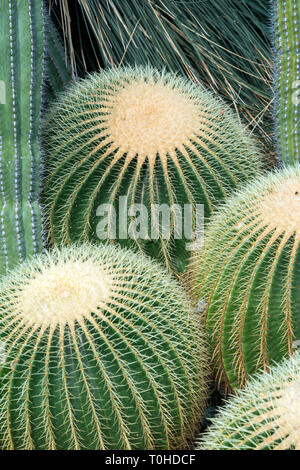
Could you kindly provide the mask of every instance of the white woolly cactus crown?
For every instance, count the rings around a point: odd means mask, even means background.
[[[187,86],[184,94],[179,82],[176,78],[164,80],[164,77],[154,77],[149,72],[146,79],[141,72],[141,79],[137,78],[126,86],[121,86],[117,93],[115,89],[107,97],[103,111],[104,117],[101,122],[101,128],[105,128],[104,135],[108,135],[107,142],[112,141],[119,150],[119,156],[127,152],[130,158],[134,158],[137,154],[141,164],[147,158],[154,162],[158,153],[162,161],[166,165],[167,155],[176,158],[175,152],[176,148],[183,150],[185,145],[189,144],[189,138],[197,133],[201,119],[201,114],[191,96],[192,87]],[[127,74],[130,81],[130,74],[128,70]]]
[[[198,449],[207,450],[300,450],[300,355],[298,351],[294,356],[271,368],[269,373],[258,374],[251,380],[246,388],[237,392],[237,395],[230,400],[213,420],[212,424],[208,431],[198,443]]]
[[[90,259],[83,258],[79,255],[82,248],[72,248],[77,251],[75,259],[58,258],[54,264],[35,266],[36,272],[32,278],[26,279],[22,288],[14,300],[16,304],[8,306],[9,311],[19,315],[27,324],[46,327],[59,325],[72,324],[76,321],[80,323],[86,318],[90,318],[93,312],[97,312],[101,306],[110,301],[113,288],[113,282],[108,273],[99,266],[99,262],[95,256]],[[49,262],[53,260],[52,254]]]
[[[69,248],[57,249],[27,260],[0,282],[0,339],[4,344],[6,357],[0,376],[0,448],[5,449],[142,449],[181,448],[192,437],[197,421],[201,416],[207,393],[207,359],[203,333],[182,288],[154,262],[129,250],[108,246],[75,245]]]

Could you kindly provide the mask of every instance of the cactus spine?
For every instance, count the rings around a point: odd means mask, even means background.
[[[300,164],[296,165],[263,177],[229,200],[214,218],[206,233],[205,249],[194,257],[192,264],[192,275],[196,300],[206,303],[206,326],[210,340],[214,363],[219,381],[224,381],[233,388],[242,387],[248,377],[260,368],[267,370],[272,361],[278,362],[285,356],[294,352],[294,341],[300,340],[300,298],[299,294],[300,272]]]
[[[0,105],[0,191],[1,195],[0,236],[0,274],[4,274],[7,270],[26,257],[39,251],[42,247],[42,233],[41,210],[38,200],[40,185],[41,163],[39,139],[44,39],[42,2],[29,0],[0,0],[0,82],[2,86],[2,101]]]
[[[300,118],[299,105],[300,73],[300,2],[297,0],[273,0],[273,6],[274,16],[273,20],[275,35],[275,62],[276,66],[275,79],[275,118],[277,122],[277,133],[278,151],[283,164],[292,164],[299,160]]]
[[[183,291],[176,281],[151,260],[127,250],[103,245],[97,248],[83,245],[54,250],[27,260],[4,278],[0,288],[1,305],[0,328],[0,339],[5,346],[6,355],[0,376],[0,449],[150,449],[183,448],[192,435],[203,408],[207,391],[206,363],[207,359],[203,333]]]
[[[293,358],[286,359],[278,365],[272,367],[269,373],[258,374],[248,385],[244,390],[238,391],[236,396],[229,401],[216,417],[208,431],[198,443],[197,450],[300,450],[300,356],[298,352]]]
[[[97,208],[103,204],[110,204],[118,212],[115,225],[111,220],[109,237],[126,246],[138,246],[140,250],[163,261],[169,269],[179,272],[184,271],[190,253],[186,249],[187,237],[176,237],[176,214],[171,213],[170,237],[164,237],[164,232],[157,215],[150,218],[154,206],[167,205],[170,209],[177,205],[183,210],[185,204],[195,208],[196,204],[203,204],[207,218],[220,201],[242,182],[258,174],[260,165],[256,147],[238,120],[226,106],[202,87],[169,73],[161,73],[149,68],[127,68],[96,74],[70,88],[66,94],[53,107],[45,123],[43,136],[44,145],[47,155],[47,180],[43,195],[48,212],[52,242],[69,244],[75,241],[99,241],[97,230],[99,219]],[[148,209],[147,230],[136,240],[119,233],[113,234],[113,226],[119,227],[121,215],[118,211],[118,199],[121,195],[128,198],[128,205],[142,204]]]

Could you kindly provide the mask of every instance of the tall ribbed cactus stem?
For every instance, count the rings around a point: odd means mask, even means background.
[[[276,62],[275,85],[276,98],[275,107],[275,117],[277,121],[278,145],[278,150],[283,164],[292,164],[296,161],[299,161],[300,140],[300,97],[299,95],[300,87],[300,0],[277,0],[273,1],[275,41],[275,58]]]
[[[58,33],[48,13],[45,17],[45,31],[46,53],[45,69],[46,81],[44,91],[48,102],[57,97],[58,93],[62,92],[67,87],[74,77],[69,63],[65,55],[65,52]]]
[[[41,162],[39,144],[39,137],[44,40],[42,0],[0,0],[0,81],[1,85],[0,118],[0,268],[0,274],[4,273],[28,255],[38,252],[42,245],[42,235],[41,210],[38,201],[38,195],[40,186]]]

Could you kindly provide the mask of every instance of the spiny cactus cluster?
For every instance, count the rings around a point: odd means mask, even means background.
[[[300,114],[299,110],[300,98],[300,10],[300,4],[298,0],[273,0],[273,23],[275,47],[276,54],[275,59],[276,70],[275,73],[275,118],[277,125],[277,142],[278,152],[284,164],[292,164],[299,161],[300,141],[300,128],[299,124]]]
[[[26,261],[7,276],[0,285],[0,339],[5,346],[6,357],[0,377],[0,449],[172,449],[184,447],[191,436],[202,411],[207,394],[206,351],[203,336],[197,320],[183,291],[176,282],[152,261],[124,249],[104,246],[96,247],[82,245],[53,251]]]
[[[0,276],[27,256],[39,251],[43,245],[42,238],[41,210],[38,198],[40,187],[41,163],[39,140],[41,100],[41,90],[43,71],[44,37],[42,2],[29,0],[16,1],[8,0],[0,0],[0,82],[2,86],[2,102],[0,102],[0,257]]]
[[[48,55],[48,100],[68,84],[70,76],[53,24],[44,24],[42,0],[0,0],[0,141],[0,277],[0,311],[0,449],[186,449],[199,426],[208,392],[208,354],[201,316],[205,319],[217,380],[231,389],[241,388],[258,369],[272,370],[257,377],[225,407],[199,445],[200,449],[300,449],[300,353],[278,366],[273,365],[294,352],[300,340],[300,181],[298,111],[292,88],[299,78],[299,32],[300,5],[296,0],[279,0],[274,9],[276,30],[278,131],[283,163],[291,162],[294,166],[257,179],[230,199],[224,199],[260,173],[260,157],[255,144],[232,111],[204,88],[172,74],[147,67],[123,68],[95,74],[73,85],[53,104],[44,123],[43,139],[47,157],[43,193],[52,251],[37,254],[43,247],[42,217],[39,196],[42,171],[39,141],[44,52]],[[191,232],[196,228],[195,208],[203,204],[207,223],[218,204],[224,205],[213,217],[206,233],[205,248],[191,259],[190,286],[197,303],[196,315],[182,287],[144,253],[163,261],[169,270],[180,274],[186,269],[190,253],[186,244],[192,240],[178,226],[185,229],[185,207],[195,210],[189,221]],[[140,233],[128,234],[127,221],[139,212]],[[165,207],[170,209],[171,223],[167,234],[158,213]],[[105,223],[109,240],[122,246],[101,243]],[[128,250],[137,247],[141,253]]]
[[[70,244],[79,241],[99,241],[97,230],[100,218],[97,208],[103,204],[110,204],[117,213],[116,219],[108,218],[108,237],[126,246],[137,246],[144,252],[165,262],[167,267],[181,273],[185,269],[189,255],[184,237],[176,237],[176,216],[173,211],[169,238],[165,235],[158,216],[154,216],[152,210],[154,206],[166,205],[171,208],[176,204],[183,208],[185,204],[195,208],[196,204],[203,204],[207,219],[215,206],[244,181],[258,174],[260,165],[256,146],[229,108],[203,88],[173,74],[159,72],[149,68],[126,68],[93,75],[72,87],[53,107],[45,121],[43,136],[44,145],[47,155],[47,177],[43,195],[50,224],[50,235],[53,242]],[[119,210],[119,196],[127,197],[128,205],[143,204],[147,209],[146,221],[148,228],[147,232],[138,238],[123,236],[122,214]],[[149,229],[154,226],[156,235]]]
[[[298,353],[292,358],[287,359],[278,365],[271,368],[269,373],[264,372],[251,380],[246,389],[238,392],[219,413],[206,434],[198,441],[197,450],[300,450],[300,354]]]
[[[222,209],[213,219],[206,233],[205,249],[194,257],[192,264],[196,299],[207,303],[206,326],[210,339],[214,362],[219,380],[228,382],[232,388],[241,387],[247,378],[259,368],[267,369],[270,363],[279,361],[288,353],[293,353],[294,342],[300,339],[300,298],[299,294],[300,238],[300,164],[263,177],[248,186],[244,191],[229,199]]]

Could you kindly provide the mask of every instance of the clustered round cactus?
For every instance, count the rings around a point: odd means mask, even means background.
[[[167,205],[170,209],[179,204],[181,210],[186,204],[195,209],[196,204],[203,204],[207,219],[216,205],[245,181],[258,174],[260,167],[260,157],[255,144],[237,118],[225,104],[202,87],[176,75],[158,71],[148,67],[105,71],[95,74],[71,87],[50,110],[44,124],[43,141],[47,156],[47,173],[43,196],[48,215],[50,236],[53,242],[70,244],[79,241],[97,241],[103,237],[98,231],[102,205],[109,204],[114,208],[109,210],[107,237],[125,246],[137,246],[144,252],[163,261],[167,267],[178,273],[185,270],[190,253],[186,248],[185,233],[177,237],[176,211],[171,211],[171,221],[167,236],[154,206]],[[119,207],[119,197],[127,197],[128,205],[143,204],[148,211],[143,220],[148,228],[138,237],[124,235],[124,214]],[[115,210],[117,217],[110,217]]]
[[[198,449],[300,449],[300,352],[295,352],[300,342],[300,181],[298,108],[292,88],[300,76],[299,1],[279,0],[274,5],[275,46],[277,63],[276,114],[281,160],[295,165],[252,180],[260,175],[260,155],[253,140],[233,112],[210,92],[179,76],[147,67],[129,67],[100,72],[71,85],[63,94],[58,94],[73,77],[52,23],[46,27],[42,0],[0,0],[0,173],[0,275],[7,274],[0,279],[0,449],[23,450],[105,449],[110,450],[188,449],[200,425],[209,391],[209,362],[213,363],[216,380],[231,391],[246,386],[222,409],[198,445]],[[57,98],[45,118],[43,136],[46,159],[43,196],[51,251],[43,251],[42,207],[40,199],[42,169],[40,135],[44,54],[47,59],[48,99]],[[197,209],[202,204],[207,225],[204,248],[190,258],[188,244],[199,229]],[[188,281],[197,308],[193,308],[186,293],[168,270]],[[166,270],[150,257],[163,261]],[[207,338],[211,349],[211,358],[207,349]],[[190,260],[190,271],[183,277]]]
[[[2,280],[0,287],[0,339],[5,347],[5,358],[0,377],[0,449],[175,449],[184,447],[193,435],[197,421],[201,416],[207,393],[207,359],[204,339],[197,319],[183,291],[174,280],[152,261],[124,249],[113,247],[86,245],[54,250],[26,261]]]
[[[206,327],[209,337],[218,379],[234,388],[242,386],[248,377],[259,368],[267,369],[270,363],[279,361],[287,354],[293,352],[294,342],[300,339],[300,299],[299,294],[300,270],[300,165],[296,165],[270,175],[264,176],[247,186],[243,191],[229,199],[222,209],[213,219],[206,233],[205,249],[193,257],[192,266],[194,291],[197,301],[206,303]]]
[[[200,450],[300,450],[300,354],[298,353],[292,358],[286,359],[278,365],[272,367],[269,373],[258,374],[249,383],[245,389],[240,391],[222,408],[217,417],[212,420],[212,424],[209,429],[199,441],[196,448]]]

